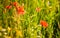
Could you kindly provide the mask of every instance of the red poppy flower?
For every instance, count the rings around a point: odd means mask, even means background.
[[[40,10],[39,6],[38,8],[37,6],[36,11],[39,12]]]
[[[41,19],[40,23],[44,28],[48,27],[48,23],[46,21],[42,20]]]
[[[17,4],[17,2],[13,2],[13,5],[16,6]]]
[[[11,9],[12,6],[8,6],[10,5],[7,6],[4,8]]]
[[[19,15],[20,14],[24,14],[24,7],[21,6],[16,8]]]

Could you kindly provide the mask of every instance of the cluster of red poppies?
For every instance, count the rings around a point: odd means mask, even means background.
[[[17,2],[13,2],[12,5],[15,6],[18,14],[24,14],[24,7],[22,6],[18,6],[18,3]],[[40,24],[45,28],[49,27],[48,26],[48,23],[46,21],[42,20],[41,19]],[[8,9],[12,9],[10,8],[13,6],[9,5],[5,7]],[[38,6],[36,9],[37,13],[38,12],[41,10]]]
[[[19,2],[12,2],[11,4],[16,7],[17,13],[20,14],[24,14],[24,7],[23,6],[19,6],[18,3]],[[4,8],[11,9],[12,6],[10,5],[8,5]]]

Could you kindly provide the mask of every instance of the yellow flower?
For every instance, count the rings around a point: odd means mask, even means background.
[[[8,31],[11,31],[11,29],[12,28],[8,27]]]
[[[16,35],[22,37],[22,31],[18,30],[16,30]]]
[[[4,28],[0,31],[6,31],[6,29]]]
[[[13,38],[11,36],[7,38]]]

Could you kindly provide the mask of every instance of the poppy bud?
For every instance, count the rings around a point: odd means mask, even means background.
[[[11,9],[12,6],[8,6],[10,5],[7,6],[4,8]]]
[[[39,12],[40,10],[39,6],[38,8],[37,6],[36,11]]]
[[[13,2],[13,5],[16,6],[17,6],[17,2]]]

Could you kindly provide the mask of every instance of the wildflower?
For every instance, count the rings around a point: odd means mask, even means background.
[[[11,28],[9,27],[8,26],[8,30],[11,31]]]
[[[4,8],[11,9],[12,6],[9,5]]]
[[[42,26],[46,28],[48,25],[48,23],[46,21],[42,20],[41,19],[40,23]]]
[[[6,31],[4,34],[7,35]]]
[[[17,2],[13,2],[13,4],[16,8],[17,5]]]
[[[6,29],[2,29],[2,31],[6,31]]]
[[[24,14],[24,7],[21,6],[16,8],[19,15],[20,14]]]
[[[22,37],[22,31],[16,30],[16,35],[17,35]]]
[[[39,12],[40,10],[39,6],[38,8],[37,6],[36,11]]]

